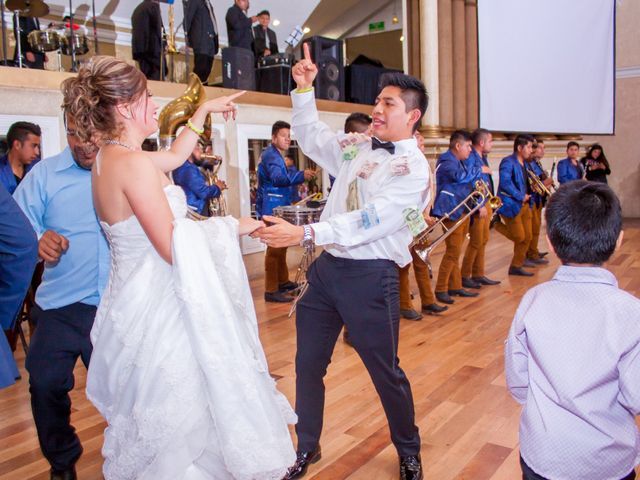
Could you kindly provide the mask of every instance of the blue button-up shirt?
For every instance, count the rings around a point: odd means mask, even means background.
[[[216,185],[207,185],[205,178],[199,167],[192,162],[187,160],[185,163],[173,171],[173,179],[175,184],[180,186],[184,190],[187,200],[188,205],[196,210],[196,212],[202,214],[205,209],[206,203],[209,200],[220,196],[221,192],[220,188]]]
[[[108,244],[99,224],[93,204],[91,185],[91,172],[80,167],[74,161],[70,149],[66,148],[61,154],[44,160],[37,165],[27,174],[14,193],[14,198],[25,214],[39,237],[47,230],[51,230],[67,238],[69,242],[69,247],[56,264],[46,264],[42,282],[36,293],[36,303],[44,310],[59,308],[78,302],[90,305],[98,305],[109,274],[110,260]]]
[[[574,166],[572,162],[569,158],[565,158],[558,163],[557,170],[557,174],[558,182],[561,184],[574,180],[581,179],[583,175],[582,167],[579,162]]]
[[[8,159],[8,153],[0,157],[0,183],[2,183],[10,194],[13,194],[18,184]],[[28,173],[32,167],[40,161],[37,159],[30,164],[24,167],[24,174]]]
[[[520,303],[506,342],[505,363],[507,385],[515,399],[524,405],[520,422],[520,451],[525,462],[537,473],[545,478],[571,480],[619,479],[624,477],[640,462],[640,435],[634,417],[640,413],[640,300],[619,288],[615,276],[605,268],[593,267],[561,266],[552,280],[537,286],[527,292]]]

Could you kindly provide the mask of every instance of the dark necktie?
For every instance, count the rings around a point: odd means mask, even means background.
[[[383,149],[390,153],[391,154],[395,154],[395,145],[391,142],[382,142],[378,139],[374,137],[372,139],[372,150]]]

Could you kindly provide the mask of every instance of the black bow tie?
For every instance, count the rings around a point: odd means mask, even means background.
[[[383,149],[390,153],[391,154],[395,154],[395,146],[393,142],[382,142],[378,139],[374,137],[372,139],[372,150]]]

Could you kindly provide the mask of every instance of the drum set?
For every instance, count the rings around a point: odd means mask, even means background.
[[[47,29],[31,31],[27,36],[27,41],[33,52],[44,53],[57,52],[59,69],[62,70],[62,55],[71,56],[72,72],[77,68],[76,56],[86,55],[90,51],[89,42],[86,33],[80,30],[78,24],[73,22],[72,15],[69,22],[56,25],[50,24]],[[21,38],[21,30],[19,17],[36,18],[43,17],[49,14],[49,7],[43,0],[7,0],[2,3],[4,14],[4,6],[14,14],[14,25],[16,38]],[[18,67],[22,68],[24,64],[21,42],[16,42]],[[95,7],[94,9],[94,34],[95,32]],[[73,12],[71,2],[69,11]],[[2,43],[6,46],[6,40]]]
[[[273,210],[273,215],[281,218],[294,225],[301,226],[319,222],[326,201],[318,201],[315,194],[293,205],[276,207]],[[296,297],[289,312],[289,318],[294,313],[299,300],[304,294],[308,286],[306,276],[309,267],[315,258],[315,246],[312,244],[305,245],[302,257],[296,273],[295,282],[299,286],[294,292]]]

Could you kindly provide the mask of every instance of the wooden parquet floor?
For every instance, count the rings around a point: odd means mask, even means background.
[[[480,298],[459,300],[442,316],[426,316],[419,322],[401,321],[400,354],[401,364],[412,384],[417,420],[422,436],[422,455],[426,478],[441,480],[513,480],[521,478],[518,462],[518,422],[520,410],[506,390],[503,369],[503,343],[519,300],[529,287],[551,278],[558,264],[557,259],[551,257],[551,264],[537,269],[534,278],[507,277],[506,273],[511,254],[511,244],[494,231],[487,252],[487,276],[502,280],[502,285],[482,288]],[[322,439],[323,459],[311,467],[306,478],[317,480],[378,480],[397,479],[397,461],[381,406],[367,373],[354,350],[339,340],[326,379],[327,393],[324,431]],[[41,455],[30,410],[27,377],[22,350],[19,346],[16,355],[23,377],[17,384],[0,392],[0,480],[42,480],[48,478],[48,465]],[[261,336],[272,373],[291,402],[294,398],[295,324],[287,315],[289,306],[264,303],[262,278],[251,281],[260,327]],[[72,421],[77,429],[85,449],[78,465],[79,478],[83,480],[101,479],[103,420],[84,396],[86,373],[80,363],[76,370],[76,387],[72,394]],[[617,276],[621,287],[640,297],[640,220],[626,222],[625,242],[608,266]],[[435,254],[434,265],[439,265],[441,250]],[[413,302],[419,309],[419,298]]]

